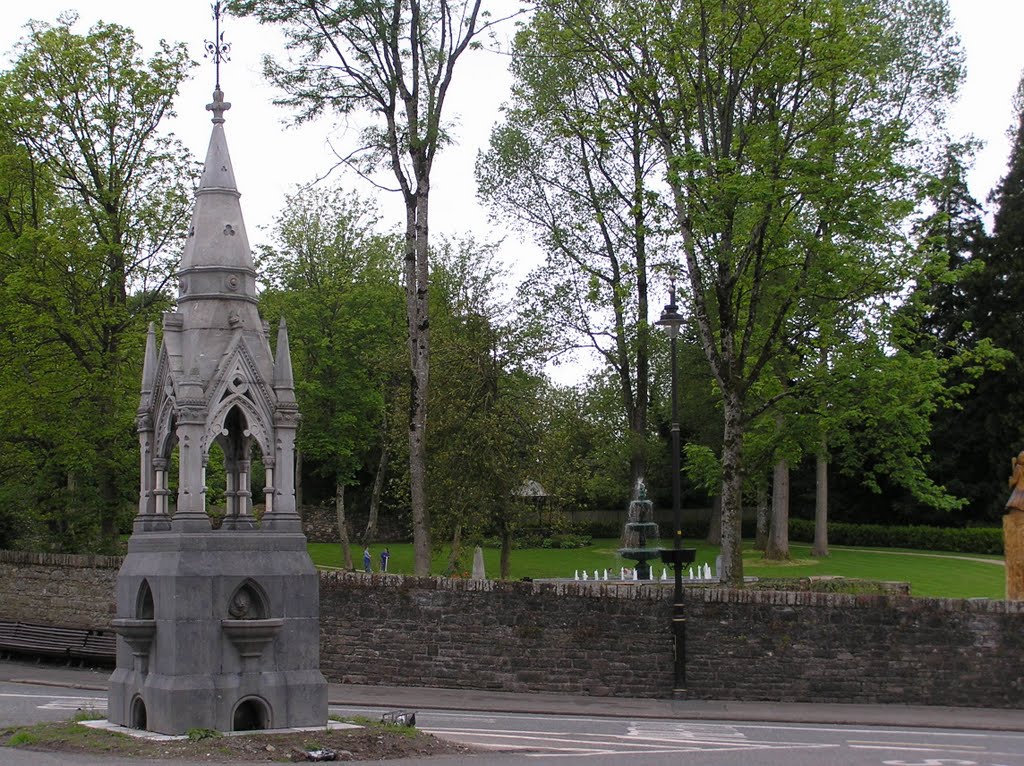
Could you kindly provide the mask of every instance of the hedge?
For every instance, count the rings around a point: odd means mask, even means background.
[[[828,526],[828,538],[831,545],[862,547],[898,548],[1003,555],[1003,534],[1001,528],[943,528],[924,526],[893,526],[831,522]],[[580,525],[576,534],[598,538],[616,538],[622,533],[621,525],[605,522],[592,522]],[[791,517],[789,525],[790,541],[814,543],[814,521]],[[692,523],[684,526],[684,540],[701,540],[707,537],[707,524]],[[753,539],[756,533],[754,521],[744,519],[742,533],[744,539]],[[662,523],[661,540],[672,539],[672,529]]]
[[[998,528],[943,528],[924,526],[892,526],[830,522],[828,526],[828,541],[830,545],[895,548],[1003,555],[1003,531]],[[814,521],[801,519],[789,519],[790,541],[812,543],[814,539]]]

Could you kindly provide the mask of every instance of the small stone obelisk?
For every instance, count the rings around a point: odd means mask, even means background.
[[[472,571],[472,580],[486,580],[485,567],[482,548],[480,546],[476,546],[474,552]]]

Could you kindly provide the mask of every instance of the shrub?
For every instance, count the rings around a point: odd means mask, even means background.
[[[600,521],[591,521],[576,525],[578,528],[578,533],[587,535],[592,538],[603,539],[609,539],[618,538],[622,533],[623,529],[622,525],[616,522]]]
[[[553,535],[543,540],[541,547],[548,549],[575,549],[587,547],[592,544],[592,539],[589,535],[566,534]]]

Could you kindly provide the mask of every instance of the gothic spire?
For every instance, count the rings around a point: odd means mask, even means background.
[[[192,223],[181,260],[179,302],[183,309],[191,302],[200,300],[243,301],[256,305],[256,272],[243,221],[236,182],[224,130],[224,114],[230,107],[220,86],[220,63],[226,60],[230,45],[224,42],[220,28],[221,6],[218,1],[214,6],[215,40],[206,42],[207,56],[213,59],[216,67],[216,79],[212,102],[205,107],[213,113],[211,135],[203,171],[197,191]],[[220,313],[234,322],[231,327],[239,326],[239,312],[231,309]]]
[[[148,328],[143,367],[141,393],[144,399],[153,391],[155,383],[157,360],[156,339],[154,322],[150,322]]]
[[[285,319],[282,315],[279,325],[273,383],[274,390],[279,392],[294,389],[294,382],[287,328]]]

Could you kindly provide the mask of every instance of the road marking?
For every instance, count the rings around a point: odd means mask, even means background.
[[[105,712],[107,709],[106,701],[95,698],[64,698],[60,699],[55,699],[45,704],[38,706],[38,709],[47,710],[59,710],[64,711],[87,710],[95,712]]]
[[[849,745],[857,747],[880,746],[899,747],[929,749],[954,749],[958,751],[987,751],[986,746],[976,745],[936,745],[927,743],[907,742],[892,742],[884,740],[847,740]]]
[[[85,709],[95,712],[104,712],[107,708],[107,701],[105,697],[85,697],[56,695],[0,693],[0,697],[31,700],[46,700],[45,703],[37,705],[37,709],[46,710],[72,711]]]
[[[628,736],[635,737],[668,737],[674,740],[720,740],[733,741],[746,740],[746,736],[732,725],[644,721],[631,723],[628,729]]]
[[[664,754],[702,752],[810,749],[838,748],[838,744],[747,741],[741,734],[735,734],[744,740],[738,742],[735,738],[717,739],[705,736],[706,732],[683,731],[683,725],[676,725],[675,730],[660,729],[656,732],[643,736],[632,733],[622,735],[612,734],[518,730],[490,731],[427,727],[423,730],[438,737],[492,748],[511,747],[518,749],[529,749],[558,754]],[[532,743],[513,746],[512,742]]]

